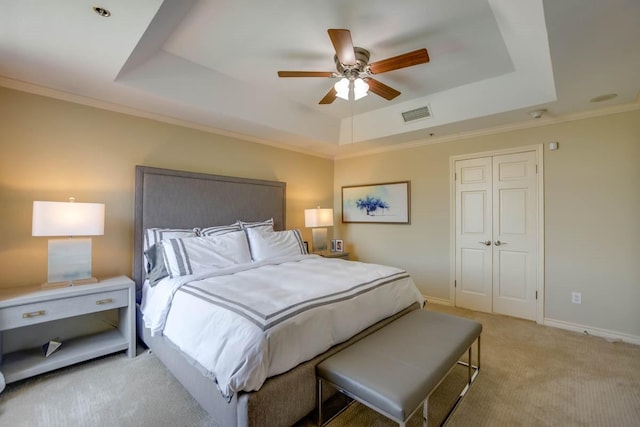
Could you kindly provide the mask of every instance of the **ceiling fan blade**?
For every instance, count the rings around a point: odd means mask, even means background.
[[[369,85],[369,90],[374,93],[388,100],[392,100],[393,99],[402,93],[384,84],[377,80],[370,77],[366,77],[362,79]]]
[[[346,29],[328,29],[328,33],[333,45],[340,63],[344,65],[356,65],[356,57],[350,31]]]
[[[319,103],[320,104],[331,104],[336,98],[337,92],[333,86],[330,90]]]
[[[378,74],[415,65],[426,63],[430,61],[427,49],[421,49],[407,53],[394,57],[374,62],[369,65],[369,69],[372,74]]]
[[[281,77],[332,77],[334,73],[332,72],[307,71],[306,71],[278,71],[278,76]]]

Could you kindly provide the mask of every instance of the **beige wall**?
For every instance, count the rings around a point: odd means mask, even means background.
[[[107,215],[104,236],[94,237],[94,274],[101,277],[131,273],[134,169],[136,164],[244,177],[287,181],[287,227],[301,228],[306,239],[312,237],[304,225],[303,209],[319,205],[330,206],[333,201],[339,219],[341,186],[346,185],[402,180],[412,180],[412,225],[335,224],[333,237],[345,239],[346,247],[359,259],[406,267],[424,294],[441,299],[449,299],[450,242],[449,231],[449,156],[558,141],[561,149],[550,153],[545,146],[545,212],[546,318],[640,336],[640,250],[640,111],[624,113],[492,135],[350,159],[333,161],[218,135],[0,88],[0,288],[36,284],[46,280],[47,239],[31,237],[31,213],[33,200],[65,200],[72,195],[79,201],[106,203]],[[570,304],[570,291],[583,292],[583,305]]]
[[[304,228],[304,209],[318,205],[331,206],[333,194],[333,161],[236,139],[11,90],[0,87],[0,254],[1,288],[37,284],[47,280],[47,238],[31,236],[32,201],[37,200],[66,201],[70,195],[83,202],[101,202],[106,204],[105,236],[93,237],[93,272],[98,278],[121,274],[132,275],[134,166],[142,165],[225,175],[283,181],[287,183],[287,228],[301,228],[305,238],[311,240],[310,231]]]
[[[545,211],[545,318],[627,334],[640,338],[640,149],[640,110],[461,140],[456,142],[437,144],[336,161],[334,185],[336,214],[340,214],[340,186],[406,180],[411,180],[411,225],[337,224],[334,235],[345,240],[347,248],[360,260],[397,265],[408,269],[424,295],[449,300],[450,266],[450,206],[449,157],[456,155],[544,143]],[[582,291],[582,305],[570,303],[571,291]],[[558,141],[561,149],[549,152],[546,142]]]

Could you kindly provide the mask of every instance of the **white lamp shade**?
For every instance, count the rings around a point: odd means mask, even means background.
[[[33,206],[32,229],[32,236],[81,236],[104,235],[104,217],[105,205],[97,203],[58,202],[38,201],[34,201]]]
[[[357,78],[354,82],[354,100],[358,100],[367,95],[368,89],[369,91],[369,86],[363,79],[359,78]]]
[[[347,78],[343,78],[336,83],[335,82],[334,88],[336,91],[336,96],[340,98],[345,100],[349,100],[349,89],[350,83],[348,79]]]
[[[333,226],[333,209],[325,209],[318,208],[314,209],[305,209],[305,226],[310,228],[317,227],[324,227]]]

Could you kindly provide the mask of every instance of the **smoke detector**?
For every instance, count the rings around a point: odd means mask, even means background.
[[[535,110],[528,113],[532,118],[537,119],[541,118],[544,113],[548,110],[544,109],[538,109],[540,110]]]

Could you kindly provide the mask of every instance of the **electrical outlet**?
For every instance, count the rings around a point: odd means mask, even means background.
[[[581,304],[581,296],[582,296],[581,292],[572,292],[571,297],[571,302],[575,304]]]

